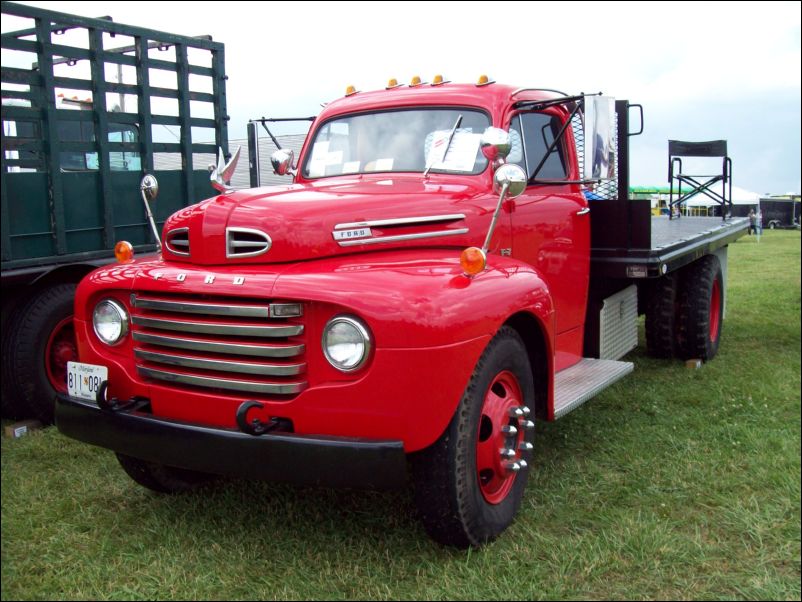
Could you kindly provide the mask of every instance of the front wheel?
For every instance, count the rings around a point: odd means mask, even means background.
[[[494,539],[510,525],[518,511],[527,482],[534,430],[533,417],[529,410],[534,404],[534,385],[531,368],[524,343],[513,328],[502,327],[488,345],[478,362],[464,394],[447,429],[432,446],[413,455],[412,461],[416,506],[428,534],[438,542],[462,548],[481,545]]]

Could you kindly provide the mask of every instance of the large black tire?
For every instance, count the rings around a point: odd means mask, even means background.
[[[678,339],[679,352],[682,359],[700,359],[706,361],[713,359],[717,353],[719,346],[723,321],[724,293],[723,277],[719,259],[714,255],[708,255],[685,267],[682,271],[683,280],[679,296]]]
[[[0,331],[2,335],[2,343],[0,343],[0,353],[5,357],[9,357],[7,350],[13,348],[10,338],[11,325],[16,323],[19,308],[26,300],[25,295],[26,291],[23,287],[21,291],[3,291],[2,300],[2,310]],[[4,360],[3,374],[0,383],[0,415],[7,419],[20,419],[25,417],[25,404],[19,399],[15,388],[11,386],[13,379],[7,377]]]
[[[40,290],[16,309],[3,339],[2,375],[16,413],[34,417],[47,424],[53,423],[56,391],[66,392],[66,379],[61,384],[61,376],[66,377],[66,362],[77,360],[77,352],[71,322],[74,310],[75,283],[54,285]]]
[[[442,544],[463,548],[481,545],[494,539],[510,525],[518,511],[527,482],[531,443],[534,423],[524,424],[534,416],[510,417],[508,408],[534,407],[534,382],[525,346],[516,331],[503,326],[488,345],[478,362],[464,394],[447,429],[434,444],[422,451],[411,455],[416,503],[423,524],[431,537]],[[491,469],[495,459],[488,461],[488,451],[501,457],[498,442],[505,448],[517,450],[516,456],[503,461],[519,463],[525,461],[524,467],[516,472]],[[505,426],[517,426],[517,435],[504,434],[501,429]]]
[[[669,359],[674,357],[677,352],[677,319],[678,279],[676,273],[672,273],[659,278],[653,283],[648,295],[648,304],[645,311],[645,329],[647,348],[648,353],[653,357]]]
[[[193,490],[204,484],[217,478],[215,475],[153,463],[129,456],[117,453],[117,458],[122,468],[136,483],[156,492],[172,494],[185,492]]]

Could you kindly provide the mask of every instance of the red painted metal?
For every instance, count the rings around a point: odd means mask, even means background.
[[[711,294],[709,313],[709,337],[711,342],[715,342],[719,332],[721,316],[721,288],[718,279],[714,279]]]
[[[579,359],[588,283],[589,227],[586,217],[575,214],[587,205],[577,185],[533,187],[506,205],[488,250],[488,269],[472,279],[463,274],[458,259],[465,246],[482,246],[498,198],[492,191],[492,169],[476,175],[401,173],[346,176],[305,180],[299,175],[295,184],[224,194],[177,212],[167,220],[164,231],[187,227],[191,257],[174,256],[169,252],[99,269],[83,280],[77,291],[75,330],[81,361],[105,365],[109,371],[109,394],[123,399],[136,395],[149,398],[155,415],[213,426],[234,428],[236,408],[245,400],[258,399],[265,407],[252,415],[265,421],[273,416],[291,419],[295,432],[403,440],[406,451],[416,451],[433,443],[447,427],[481,352],[500,327],[515,314],[527,314],[535,318],[546,338],[549,375]],[[111,296],[136,316],[140,309],[131,306],[131,293],[170,296],[196,301],[253,300],[303,304],[303,333],[288,342],[306,345],[302,356],[292,359],[305,363],[303,391],[290,395],[259,395],[210,390],[148,379],[137,372],[132,336],[112,348],[99,342],[91,329],[91,311],[99,300]],[[466,106],[486,110],[495,126],[508,127],[514,100],[552,97],[552,93],[526,92],[511,99],[512,86],[455,85],[361,93],[328,104],[312,127],[343,113],[409,106]],[[339,314],[353,315],[368,326],[374,341],[370,359],[354,373],[340,373],[326,361],[320,345],[326,321]],[[466,233],[361,246],[341,246],[332,234],[338,224],[441,215],[465,215],[449,221],[373,228],[374,237],[467,229]],[[273,246],[265,255],[233,259],[226,258],[226,228],[256,228],[270,234]],[[483,492],[489,501],[503,498],[510,482],[494,464],[494,476]],[[513,391],[501,401],[485,399],[490,412],[520,398],[520,386],[502,373],[496,380]],[[579,174],[574,155],[569,151],[571,178]]]
[[[517,473],[506,469],[505,463],[520,460],[519,446],[524,440],[524,429],[520,428],[518,419],[510,416],[511,410],[523,406],[523,397],[520,384],[514,374],[505,370],[495,377],[485,394],[477,436],[476,451],[476,468],[482,495],[489,504],[500,504],[512,489]],[[512,457],[502,457],[502,449],[513,449],[517,454]],[[505,426],[513,426],[517,429],[515,433],[506,433],[501,429]]]
[[[48,379],[50,383],[57,392],[67,393],[66,377],[67,373],[67,361],[78,361],[78,353],[72,315],[58,323],[49,336],[45,349],[45,366]]]

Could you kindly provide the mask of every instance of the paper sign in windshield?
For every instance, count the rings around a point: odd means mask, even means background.
[[[476,134],[466,131],[456,131],[448,147],[448,139],[451,131],[436,131],[434,135],[428,159],[432,168],[450,171],[459,171],[470,172],[474,170],[475,163],[480,144],[481,134]],[[447,155],[443,157],[447,147]]]

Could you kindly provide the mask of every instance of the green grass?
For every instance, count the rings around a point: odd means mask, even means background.
[[[652,360],[639,350],[632,353],[635,373],[568,417],[539,427],[531,480],[518,519],[499,540],[476,552],[444,549],[429,540],[416,520],[410,492],[372,493],[305,488],[231,480],[189,496],[158,496],[136,486],[118,467],[112,453],[63,438],[53,427],[19,440],[2,440],[2,599],[388,599],[688,599],[800,599],[800,233],[767,231],[759,244],[747,237],[730,247],[729,307],[719,357],[695,371],[681,363]]]

